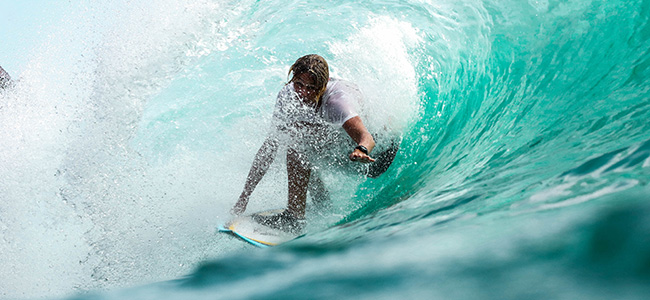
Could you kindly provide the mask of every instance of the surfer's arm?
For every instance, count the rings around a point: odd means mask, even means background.
[[[278,141],[271,137],[268,137],[258,151],[256,155],[248,175],[244,188],[237,202],[231,211],[233,214],[238,215],[244,212],[248,203],[250,195],[268,170],[275,157],[278,147]]]
[[[349,156],[349,158],[354,161],[358,161],[367,163],[372,162],[376,161],[368,155],[371,152],[375,145],[375,142],[372,136],[366,128],[363,123],[360,117],[356,116],[346,121],[343,125],[343,127],[347,133],[358,145],[366,148],[368,153],[364,153],[361,149],[355,148],[353,152]]]

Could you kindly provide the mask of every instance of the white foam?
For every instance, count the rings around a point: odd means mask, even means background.
[[[414,115],[418,115],[419,105],[419,100],[417,92],[417,78],[409,52],[422,41],[416,29],[409,23],[384,16],[371,16],[368,25],[359,29],[344,41],[331,42],[330,49],[334,57],[329,64],[333,70],[333,76],[338,76],[352,81],[359,86],[365,97],[365,107],[367,116],[364,120],[368,127],[379,131],[386,126],[391,131],[401,132]]]
[[[193,156],[180,156],[163,166],[152,168],[127,144],[135,132],[145,102],[190,62],[217,49],[230,46],[247,28],[225,29],[218,20],[238,11],[240,7],[227,7],[219,2],[167,0],[151,1],[70,2],[59,22],[53,22],[47,40],[35,50],[22,74],[12,76],[19,81],[14,89],[2,94],[0,109],[0,230],[2,242],[0,246],[0,298],[58,297],[79,290],[122,286],[176,277],[192,268],[202,258],[219,253],[214,239],[214,217],[220,213],[216,208],[204,209],[215,193],[204,180],[211,171]]]

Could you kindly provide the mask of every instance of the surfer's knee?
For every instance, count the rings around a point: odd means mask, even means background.
[[[297,149],[292,148],[288,148],[287,151],[287,166],[290,168],[294,168],[303,170],[306,169],[310,169],[310,164],[307,156],[304,152],[296,150]]]

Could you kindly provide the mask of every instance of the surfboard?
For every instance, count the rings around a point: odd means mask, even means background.
[[[278,245],[296,238],[298,235],[269,227],[258,223],[254,220],[253,215],[259,215],[268,216],[280,213],[284,209],[274,209],[237,217],[223,225],[218,227],[218,231],[224,233],[231,234],[249,243],[258,247],[269,247]]]

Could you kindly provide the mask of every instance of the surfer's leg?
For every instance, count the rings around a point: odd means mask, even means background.
[[[308,187],[308,191],[311,196],[313,204],[318,210],[322,210],[331,207],[331,199],[329,193],[326,188],[318,172],[314,170],[311,171],[310,178]]]
[[[288,205],[287,212],[299,219],[303,219],[305,214],[307,187],[309,183],[311,170],[306,156],[292,148],[288,148],[287,151],[287,157],[286,161],[287,165],[288,181]]]
[[[279,214],[269,216],[255,215],[252,217],[259,223],[274,228],[294,233],[300,233],[304,225],[304,221],[306,201],[306,196],[310,177],[311,169],[310,165],[305,155],[290,146],[287,150],[287,157],[286,161],[287,165],[288,181],[288,202],[287,209]]]
[[[304,221],[306,201],[306,196],[310,177],[311,169],[305,155],[290,147],[287,150],[287,157],[286,161],[287,165],[288,181],[288,202],[287,209],[280,214],[268,216],[254,215],[255,222],[274,228],[299,234],[304,226]]]

